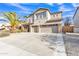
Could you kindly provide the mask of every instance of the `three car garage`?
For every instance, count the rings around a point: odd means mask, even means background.
[[[39,33],[37,32],[46,33],[57,33],[61,31],[59,30],[60,28],[58,24],[54,24],[52,25],[46,25],[34,26],[31,27],[32,31],[33,32]]]

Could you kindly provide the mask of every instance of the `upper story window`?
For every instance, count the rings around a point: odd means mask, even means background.
[[[55,14],[52,16],[55,17]]]
[[[46,18],[46,12],[42,12],[37,14],[36,15],[37,20],[38,19],[42,19]]]
[[[54,14],[53,17],[58,17],[58,14]]]
[[[28,19],[29,23],[33,23],[34,19],[33,15],[32,17],[31,15]]]
[[[46,17],[46,12],[42,12],[43,19],[44,18]]]
[[[55,15],[58,17],[58,14]]]

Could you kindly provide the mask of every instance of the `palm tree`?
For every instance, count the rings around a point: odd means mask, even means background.
[[[11,26],[11,31],[14,32],[17,25],[18,26],[19,25],[18,18],[15,12],[6,12],[8,13],[4,13],[4,16],[8,19]]]

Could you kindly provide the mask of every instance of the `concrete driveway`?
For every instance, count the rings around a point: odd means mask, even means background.
[[[9,36],[0,38],[0,55],[10,55],[14,56],[14,55],[18,56],[22,55],[23,56],[36,56],[34,55],[43,56],[49,56],[60,55],[58,56],[63,55],[67,55],[65,53],[63,41],[62,36],[61,34],[53,34],[47,33],[46,35],[41,33],[36,34],[38,33],[14,33]],[[46,41],[47,38],[48,41]],[[56,36],[58,37],[53,37]],[[49,41],[51,42],[48,42]]]
[[[30,55],[28,56],[33,55],[43,55],[41,56],[46,55],[53,55],[53,50],[52,50],[46,46],[45,45],[40,39],[41,38],[36,35],[37,34],[28,33],[15,33],[11,34],[11,35],[6,37],[0,38],[0,55]]]

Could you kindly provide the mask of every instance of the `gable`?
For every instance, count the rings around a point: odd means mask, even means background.
[[[39,10],[35,12],[35,14],[45,12],[49,10]]]
[[[59,20],[62,19],[62,13],[56,13],[51,15],[51,19],[55,20]]]

